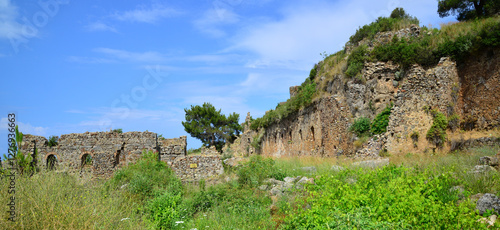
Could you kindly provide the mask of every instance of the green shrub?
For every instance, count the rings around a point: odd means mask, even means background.
[[[177,178],[171,169],[167,166],[165,162],[157,160],[157,155],[151,151],[144,151],[143,158],[136,163],[128,166],[117,171],[114,175],[106,184],[108,190],[115,189],[124,185],[128,184],[126,187],[129,192],[133,194],[138,195],[140,199],[143,199],[152,197],[156,191],[163,190],[168,190],[176,194],[180,192],[183,188],[181,181]]]
[[[110,132],[119,133],[123,133],[123,131],[120,127],[119,129],[115,129]]]
[[[315,77],[317,73],[317,64],[315,64],[313,68],[311,70],[309,76],[309,78],[311,81],[314,80]]]
[[[352,125],[350,126],[349,131],[355,133],[358,137],[365,136],[369,135],[370,131],[371,122],[369,118],[363,117],[359,117],[361,118],[356,119]]]
[[[316,84],[308,78],[299,88],[297,94],[293,97],[289,99],[282,105],[278,104],[275,109],[267,112],[262,118],[258,118],[254,120],[251,126],[251,129],[256,131],[263,126],[265,128],[274,123],[286,118],[290,115],[295,113],[299,110],[311,104],[313,98],[316,93]]]
[[[450,188],[463,182],[455,177],[453,173],[449,172],[434,174],[429,170],[411,170],[405,167],[387,166],[373,171],[360,169],[354,171],[346,170],[336,174],[329,174],[317,178],[314,185],[306,187],[307,194],[303,197],[296,199],[296,206],[309,208],[301,208],[285,207],[284,213],[288,213],[282,225],[283,229],[341,228],[346,229],[469,229],[486,228],[486,225],[482,226],[477,223],[478,218],[474,212],[474,204],[466,201],[457,205],[458,195],[454,192],[450,192]],[[357,179],[355,183],[351,183],[353,178]]]
[[[182,201],[182,197],[180,193],[173,193],[169,191],[165,191],[157,195],[152,199],[148,201],[145,207],[148,219],[151,225],[156,229],[170,229],[174,227],[176,221],[181,221],[181,210],[179,210],[180,205]]]
[[[405,13],[404,17],[391,18],[383,17],[379,17],[376,21],[364,26],[359,28],[354,35],[351,36],[349,40],[350,44],[355,45],[365,38],[369,38],[370,39],[374,37],[378,32],[382,32],[395,30],[400,28],[397,28],[398,24],[419,24],[419,20],[416,18],[410,16]],[[404,14],[404,9],[403,12]]]
[[[58,137],[56,136],[50,136],[48,142],[48,146],[50,147],[57,146],[58,144]]]
[[[440,112],[436,110],[432,110],[433,119],[433,123],[426,135],[426,139],[437,147],[441,148],[445,142],[446,140],[446,130],[448,126],[448,122],[446,116]]]
[[[389,118],[391,114],[392,107],[392,103],[388,105],[387,106],[381,113],[377,114],[373,121],[371,125],[371,132],[374,134],[381,134],[386,132],[387,131],[387,127],[389,122]]]
[[[353,77],[355,76],[363,69],[365,61],[367,61],[369,56],[368,55],[368,50],[366,45],[362,45],[357,47],[352,51],[347,60],[347,68],[346,72],[345,72],[348,77]]]
[[[252,156],[248,162],[239,167],[237,172],[238,178],[238,182],[240,186],[256,187],[260,185],[264,179],[269,178],[273,178],[279,180],[283,180],[286,175],[282,171],[275,167],[275,162],[270,158],[265,158],[265,159],[260,156]]]

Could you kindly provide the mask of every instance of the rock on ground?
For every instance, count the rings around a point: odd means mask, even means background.
[[[500,211],[500,199],[494,195],[489,193],[486,193],[477,201],[476,206],[476,210],[478,210],[480,215],[482,215],[488,210],[492,210],[492,209],[498,214]]]

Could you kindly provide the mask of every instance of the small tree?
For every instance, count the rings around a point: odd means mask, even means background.
[[[50,147],[57,146],[58,144],[58,137],[56,136],[50,136],[48,142],[48,146]]]
[[[497,14],[500,10],[500,1],[496,0],[438,0],[438,12],[440,17],[446,17],[450,15],[457,15],[457,20],[462,21],[482,17],[486,17],[491,16]]]
[[[400,19],[401,18],[408,18],[410,17],[405,11],[403,8],[395,8],[392,12],[390,16],[390,18]]]
[[[216,110],[214,106],[209,103],[205,103],[201,106],[197,105],[195,106],[191,106],[191,109],[184,109],[186,113],[185,117],[186,121],[182,123],[186,131],[193,137],[201,140],[206,147],[215,146],[218,151],[222,151],[222,148],[226,142],[233,142],[236,137],[241,132],[242,128],[239,124],[239,114],[233,113],[226,117],[220,110]]]

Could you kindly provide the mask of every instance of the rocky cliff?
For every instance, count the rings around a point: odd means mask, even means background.
[[[378,156],[382,151],[394,154],[412,152],[416,153],[434,151],[438,148],[444,151],[452,150],[461,145],[457,143],[457,137],[464,143],[498,144],[500,117],[500,48],[481,48],[458,64],[449,57],[442,57],[437,65],[424,67],[416,64],[406,68],[392,62],[365,62],[361,74],[354,78],[348,78],[341,73],[328,75],[328,70],[318,71],[328,65],[320,63],[315,67],[317,72],[316,79],[318,95],[312,103],[297,112],[260,129],[261,136],[254,132],[252,138],[246,137],[246,144],[252,142],[254,138],[260,138],[260,154],[275,156],[301,156],[305,155],[322,156],[352,155],[357,156]],[[365,117],[372,119],[391,103],[393,105],[386,132],[375,136],[371,140],[360,143],[358,138],[348,130],[356,118]],[[372,50],[375,46],[388,43],[394,36],[409,38],[420,35],[420,28],[413,26],[399,31],[378,33],[373,40],[359,42]],[[450,121],[446,134],[446,141],[440,146],[425,138],[433,123],[435,113],[444,114]],[[290,97],[294,97],[299,90],[297,86],[291,86]],[[355,47],[348,44],[345,51],[348,55]],[[325,68],[339,68],[331,65]],[[475,135],[465,135],[472,131]],[[478,142],[471,139],[486,140]],[[464,135],[470,137],[464,141]]]

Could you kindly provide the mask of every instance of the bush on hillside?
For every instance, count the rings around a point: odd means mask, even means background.
[[[433,123],[426,135],[426,139],[437,147],[439,148],[443,147],[443,145],[446,141],[446,130],[448,126],[448,122],[446,116],[440,112],[436,110],[432,110],[433,119]]]
[[[392,103],[388,105],[387,105],[385,109],[380,113],[376,115],[376,116],[373,120],[371,127],[371,132],[374,134],[381,134],[386,132],[389,121],[389,117],[391,114],[392,107]]]
[[[365,117],[361,117],[357,119],[356,119],[352,125],[350,126],[349,131],[355,133],[358,137],[367,136],[371,133],[370,132],[371,122],[369,118]]]

